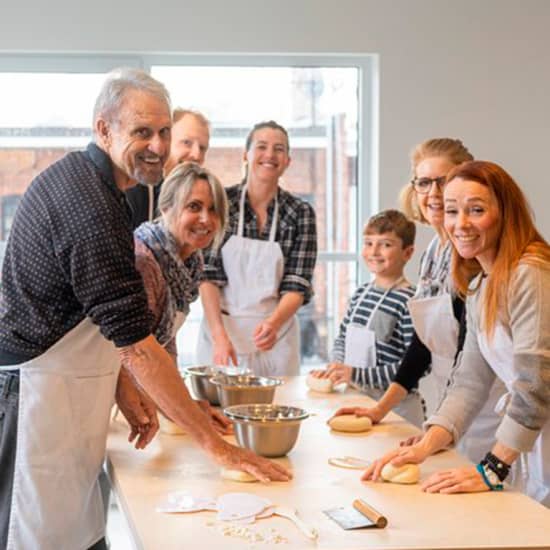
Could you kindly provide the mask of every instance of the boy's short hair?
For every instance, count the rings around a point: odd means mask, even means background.
[[[416,225],[400,211],[393,209],[389,209],[380,212],[372,216],[367,222],[364,229],[363,234],[380,234],[393,231],[402,241],[403,249],[414,244],[416,233]]]

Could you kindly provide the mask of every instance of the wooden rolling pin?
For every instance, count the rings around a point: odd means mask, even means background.
[[[355,499],[353,502],[353,507],[361,513],[371,521],[379,528],[383,528],[388,524],[387,518],[382,515],[377,511],[366,503],[361,499]]]

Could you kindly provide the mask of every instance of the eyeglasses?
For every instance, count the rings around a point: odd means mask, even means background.
[[[442,177],[432,178],[422,177],[420,178],[416,177],[411,180],[411,184],[412,184],[416,192],[420,194],[424,194],[429,193],[434,182],[441,190],[446,181],[446,176],[440,176]]]

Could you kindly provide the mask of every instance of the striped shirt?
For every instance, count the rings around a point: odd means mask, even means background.
[[[361,389],[370,388],[385,390],[393,380],[403,356],[409,345],[413,334],[413,326],[407,304],[408,300],[414,296],[415,288],[411,285],[390,290],[384,298],[385,289],[373,285],[361,299],[361,297],[369,285],[367,282],[356,290],[350,301],[345,315],[340,325],[339,333],[334,343],[332,353],[332,361],[344,363],[345,355],[345,342],[348,326],[352,323],[361,326],[366,326],[374,309],[379,304],[370,323],[370,328],[375,331],[376,365],[363,368],[353,365],[352,382]]]
[[[275,239],[280,245],[285,262],[283,277],[279,289],[280,294],[294,290],[304,295],[304,304],[310,300],[313,293],[312,280],[317,254],[317,241],[315,212],[311,205],[279,187],[277,196],[279,207],[279,216]],[[245,199],[243,237],[268,241],[274,211],[275,199],[269,204],[267,221],[259,234],[257,217],[249,202],[248,195]],[[223,287],[227,282],[227,276],[224,270],[220,248],[216,251],[212,249],[204,250],[205,272],[205,279]],[[237,234],[238,228],[240,195],[244,182],[226,189],[229,205],[229,218],[228,229],[224,237],[223,244],[233,235]]]

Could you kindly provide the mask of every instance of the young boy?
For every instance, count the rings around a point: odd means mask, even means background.
[[[362,256],[368,269],[374,276],[374,280],[359,287],[352,296],[333,346],[331,361],[325,370],[312,371],[313,376],[320,378],[329,378],[334,385],[344,382],[351,384],[375,399],[379,399],[393,380],[398,366],[412,338],[413,328],[407,304],[408,300],[414,296],[415,288],[404,277],[404,267],[414,253],[415,225],[397,210],[385,210],[369,219],[363,233],[364,238]],[[411,392],[396,412],[419,427],[424,419],[423,405],[419,393]]]

